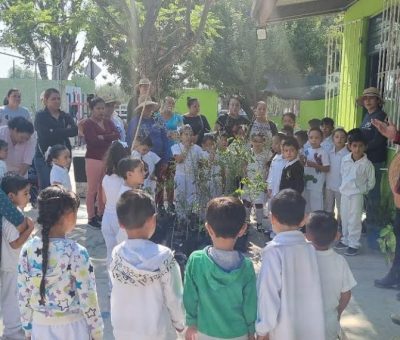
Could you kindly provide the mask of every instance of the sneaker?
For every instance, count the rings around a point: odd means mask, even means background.
[[[98,215],[95,217],[100,224],[102,221],[103,215],[98,216],[100,215]]]
[[[341,242],[338,242],[334,247],[335,249],[340,250],[348,248],[349,247]]]
[[[400,325],[400,315],[398,314],[391,314],[391,316],[390,316],[393,323],[397,325]]]
[[[385,288],[389,289],[391,288],[398,289],[400,285],[400,272],[396,269],[398,268],[393,267],[386,276],[381,279],[378,279],[374,281],[374,285],[379,288]]]
[[[264,232],[264,227],[263,229],[262,223],[257,223],[256,228],[258,232]]]
[[[90,225],[92,227],[100,229],[101,228],[101,224],[100,223],[97,219],[98,218],[94,217],[88,221],[88,225]]]
[[[358,249],[356,248],[348,247],[345,253],[344,254],[344,255],[349,256],[353,256],[358,255]]]

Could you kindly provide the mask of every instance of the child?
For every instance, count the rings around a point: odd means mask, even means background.
[[[111,262],[111,256],[113,248],[117,245],[117,236],[119,231],[119,227],[116,212],[116,205],[120,196],[120,192],[124,179],[117,174],[119,161],[124,158],[129,156],[129,148],[119,141],[116,141],[111,144],[105,156],[105,162],[106,174],[103,178],[102,183],[105,204],[105,208],[101,224],[101,231],[105,241],[107,252],[107,267]]]
[[[123,182],[121,186],[119,191],[118,198],[125,192],[133,189],[137,189],[141,188],[146,178],[145,165],[143,161],[139,159],[135,159],[128,157],[120,160],[118,164],[118,175],[123,178]],[[117,244],[118,244],[127,239],[127,235],[124,229],[119,228],[117,238]]]
[[[256,279],[252,261],[233,248],[237,239],[244,234],[247,228],[245,221],[246,214],[244,206],[237,198],[229,197],[219,197],[210,201],[207,207],[205,226],[212,240],[212,245],[192,253],[188,261],[185,272],[184,289],[184,303],[186,311],[186,323],[188,327],[186,334],[186,339],[202,339],[230,339],[241,340],[254,339],[257,300],[256,293]]]
[[[228,139],[228,134],[225,132],[223,131],[218,134],[217,145],[217,150],[221,152],[226,151],[228,147],[229,144]]]
[[[4,177],[4,176],[7,172],[7,166],[5,160],[7,159],[8,153],[8,144],[4,140],[0,139],[0,179]]]
[[[321,283],[324,311],[326,340],[338,340],[340,333],[340,318],[342,313],[350,301],[351,295],[351,289],[357,284],[345,259],[330,248],[333,242],[339,237],[338,228],[338,224],[332,214],[324,211],[317,211],[310,214],[306,229],[306,238],[311,241],[317,251],[317,260]]]
[[[332,133],[334,129],[334,120],[328,117],[326,117],[321,120],[321,123],[320,128],[323,134],[323,140],[321,144],[322,147],[329,153],[334,146]]]
[[[293,137],[288,137],[284,140],[283,140],[281,145],[283,158],[285,159],[286,163],[283,169],[282,174],[280,181],[280,185],[279,190],[287,189],[291,189],[295,190],[301,194],[304,189],[304,168],[298,157],[298,153],[299,147],[297,140]]]
[[[347,134],[345,130],[341,128],[337,128],[332,132],[334,146],[329,153],[330,170],[326,176],[325,202],[325,211],[333,213],[334,212],[335,204],[336,202],[337,210],[340,214],[340,193],[339,189],[341,182],[341,176],[340,172],[342,160],[349,152],[346,146]]]
[[[342,249],[347,248],[345,255],[350,256],[358,255],[358,250],[360,246],[360,241],[362,226],[361,221],[363,208],[364,196],[375,187],[375,173],[373,164],[368,159],[364,152],[366,147],[366,141],[360,129],[354,129],[348,132],[348,143],[351,153],[343,157],[341,167],[342,182],[339,189],[341,194],[341,202],[342,238],[340,242],[336,245],[335,249]]]
[[[261,180],[265,183],[267,175],[267,164],[271,156],[271,151],[264,148],[265,142],[265,136],[261,134],[254,134],[250,136],[252,148],[251,150],[253,161],[247,164],[247,178],[253,183]],[[250,189],[249,186],[244,186],[243,202],[246,208],[247,221],[249,221],[252,206],[254,205],[256,215],[257,231],[263,231],[262,221],[264,216],[263,211],[265,200],[265,191]]]
[[[147,138],[137,138],[136,143],[135,141],[134,149],[131,154],[132,158],[140,159],[147,164],[148,168],[148,173],[147,177],[144,182],[143,189],[147,191],[154,197],[156,193],[156,183],[155,168],[161,159],[158,155],[150,150],[152,148],[153,144],[150,138],[146,137]]]
[[[307,131],[303,130],[300,130],[294,133],[294,134],[297,141],[299,145],[299,157],[302,161],[302,159],[304,156],[304,151],[305,145],[308,141],[308,136]]]
[[[49,148],[47,159],[48,164],[52,165],[50,176],[50,184],[53,185],[57,184],[65,187],[69,191],[73,190],[72,189],[71,183],[69,175],[69,168],[71,164],[71,154],[69,150],[65,145],[58,144]]]
[[[287,127],[291,127],[294,130],[296,126],[296,116],[294,113],[290,112],[287,112],[282,115],[282,124],[283,128]]]
[[[318,128],[311,128],[308,133],[310,147],[305,150],[306,161],[305,162],[305,177],[306,184],[304,194],[307,204],[306,212],[310,212],[318,210],[323,210],[323,188],[325,181],[326,173],[329,172],[330,166],[328,154],[321,146],[321,142],[323,137],[321,130]]]
[[[309,129],[313,129],[316,128],[320,129],[321,124],[321,120],[316,118],[315,118],[308,120]]]
[[[306,241],[299,229],[305,222],[305,200],[298,192],[291,189],[285,189],[277,194],[273,199],[271,205],[271,215],[273,230],[278,235],[264,248],[262,260],[262,264],[257,283],[258,309],[258,315],[256,324],[257,340],[288,340],[307,339],[324,340],[325,336],[321,287],[315,250],[311,244]]]
[[[169,340],[176,339],[175,329],[180,332],[184,329],[184,312],[182,302],[182,284],[179,266],[174,258],[173,252],[167,247],[153,243],[149,240],[155,231],[156,223],[155,206],[151,197],[142,190],[129,190],[122,195],[117,204],[117,212],[119,224],[126,232],[128,239],[114,248],[110,270],[113,288],[111,294],[111,321],[115,339],[121,340],[134,339],[162,339]]]
[[[281,144],[283,140],[288,137],[284,135],[279,133],[273,137],[272,142],[272,149],[274,153],[275,151],[275,156],[273,157],[268,175],[267,181],[268,189],[268,195],[271,200],[279,191],[280,181],[282,176],[282,172],[284,167],[286,163],[285,159],[283,158]]]
[[[193,207],[196,202],[196,196],[197,192],[195,184],[195,179],[197,174],[199,162],[204,156],[201,148],[197,145],[192,143],[192,134],[193,136],[192,128],[186,124],[179,128],[178,130],[180,137],[180,143],[172,146],[171,149],[173,155],[176,162],[176,170],[174,179],[175,185],[174,195],[176,203],[176,210],[179,216],[183,218],[192,211]]]
[[[33,223],[30,227],[23,225],[17,228],[3,216],[2,221],[2,228],[0,231],[1,239],[1,308],[3,316],[4,331],[3,332],[3,339],[24,339],[24,334],[21,323],[21,317],[18,305],[17,282],[17,270],[19,254],[22,246],[29,237],[33,230]],[[29,193],[30,187],[28,180],[20,176],[7,176],[2,179],[1,188],[18,210],[24,209],[29,201],[30,197]]]
[[[89,255],[86,249],[71,239],[65,237],[75,228],[79,203],[79,198],[72,192],[68,191],[63,187],[55,185],[42,190],[38,198],[38,217],[37,222],[42,226],[41,237],[36,236],[30,240],[23,246],[19,260],[18,273],[19,306],[26,338],[67,340],[74,339],[102,339],[103,333],[103,323],[97,299],[94,269],[90,262]]]
[[[212,133],[207,133],[203,135],[202,146],[205,160],[205,164],[203,168],[202,166],[204,179],[206,183],[207,198],[207,202],[212,198],[220,196],[222,193],[222,172],[217,153],[216,152],[216,146],[215,135]]]

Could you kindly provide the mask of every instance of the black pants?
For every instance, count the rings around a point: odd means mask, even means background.
[[[396,212],[395,219],[393,224],[393,228],[396,240],[395,254],[393,262],[392,267],[394,270],[396,268],[400,270],[400,209],[396,207]]]

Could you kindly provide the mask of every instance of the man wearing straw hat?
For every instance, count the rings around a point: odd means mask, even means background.
[[[115,112],[115,108],[119,106],[121,103],[117,98],[115,95],[110,93],[102,97],[104,99],[105,103],[105,115],[106,119],[110,119],[113,122],[117,129],[120,135],[120,140],[124,142],[126,141],[126,136],[125,125],[122,119],[118,116],[117,112]]]
[[[378,120],[382,122],[386,121],[387,115],[382,109],[384,102],[379,90],[373,86],[364,90],[362,95],[356,101],[358,105],[362,106],[366,109],[367,113],[364,118],[360,127],[367,142],[367,148],[366,153],[369,160],[373,163],[375,170],[375,178],[376,182],[375,186],[368,194],[366,200],[366,218],[363,222],[364,227],[376,229],[380,226],[380,220],[378,215],[380,203],[381,177],[382,175],[381,168],[385,167],[387,155],[387,138],[381,134],[372,123],[373,120]]]

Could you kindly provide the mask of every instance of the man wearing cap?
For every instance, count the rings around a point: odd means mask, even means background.
[[[123,121],[118,115],[115,111],[115,107],[120,105],[120,103],[116,97],[116,96],[112,94],[108,94],[108,95],[103,96],[103,98],[105,102],[105,118],[111,120],[114,124],[118,131],[120,135],[120,140],[124,142],[126,141],[126,136],[125,125]]]
[[[366,201],[366,218],[363,223],[367,227],[375,228],[379,226],[379,218],[378,214],[380,202],[381,176],[381,169],[385,166],[387,155],[387,138],[381,134],[372,123],[373,120],[386,121],[387,115],[382,109],[384,101],[383,100],[378,89],[374,87],[371,87],[364,90],[362,95],[356,100],[357,104],[364,107],[367,111],[360,127],[367,142],[367,148],[366,153],[369,160],[373,163],[375,170],[375,175],[376,183],[374,188],[368,193]]]

